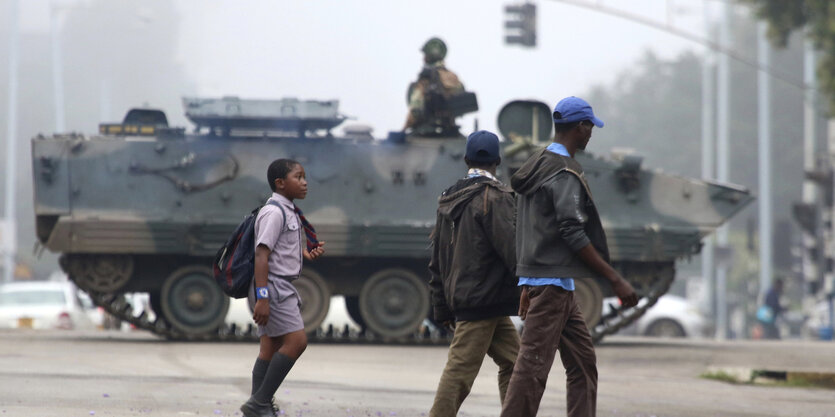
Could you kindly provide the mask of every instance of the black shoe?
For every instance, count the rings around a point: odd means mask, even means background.
[[[275,417],[276,413],[274,410],[274,404],[272,403],[262,404],[258,402],[251,396],[240,408],[240,409],[245,417]]]

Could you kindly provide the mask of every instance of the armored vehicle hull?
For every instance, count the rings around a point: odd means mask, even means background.
[[[199,338],[242,337],[237,329],[222,328],[229,301],[211,280],[213,255],[244,216],[270,196],[265,169],[274,158],[294,158],[306,167],[310,191],[306,199],[297,202],[326,244],[326,256],[306,266],[296,284],[303,301],[302,314],[308,331],[317,330],[327,314],[331,295],[344,294],[349,314],[372,333],[387,339],[400,339],[415,333],[430,311],[427,285],[428,237],[434,223],[437,196],[464,173],[464,138],[410,138],[399,141],[310,135],[296,131],[288,135],[236,129],[232,126],[192,134],[158,125],[143,134],[57,135],[32,139],[37,235],[45,247],[62,254],[61,265],[72,279],[101,305],[139,326],[172,337]],[[701,239],[751,200],[745,189],[644,170],[629,156],[618,162],[579,153],[609,238],[613,262],[645,298],[644,309],[667,290],[674,276],[674,260],[699,252]],[[592,279],[578,281],[578,294],[596,339],[620,327],[601,318],[602,298],[612,295],[607,284]],[[156,322],[144,315],[130,317],[118,294],[129,292],[148,292]],[[507,177],[534,147],[507,142],[503,177]],[[642,314],[641,306],[628,317]]]

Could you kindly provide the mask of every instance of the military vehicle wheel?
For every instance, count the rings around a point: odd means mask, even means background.
[[[230,305],[229,297],[225,295],[214,281],[212,272],[210,268],[201,266],[187,266],[175,270],[165,281],[160,292],[160,306],[163,316],[174,328],[185,333],[193,335],[212,332],[223,324]]]
[[[346,309],[350,317],[359,327],[363,329],[367,327],[365,321],[362,316],[359,306],[359,296],[344,296]]]
[[[133,273],[133,257],[125,255],[70,255],[66,262],[66,270],[80,288],[103,293],[110,293],[116,291],[128,282]]]
[[[382,270],[372,275],[364,284],[359,295],[359,306],[361,314],[369,329],[381,336],[394,338],[403,336],[415,331],[427,316],[429,309],[429,297],[427,284],[415,274],[405,269],[392,268]]]
[[[601,319],[602,313],[603,296],[601,288],[596,280],[588,278],[582,279],[575,279],[575,296],[584,317],[589,328],[593,328]]]
[[[330,289],[321,276],[313,270],[308,269],[304,269],[301,274],[300,278],[294,281],[293,284],[298,292],[301,300],[301,313],[305,328],[305,332],[310,332],[315,331],[319,327],[326,317],[329,309],[331,293]]]

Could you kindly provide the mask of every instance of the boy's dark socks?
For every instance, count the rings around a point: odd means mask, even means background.
[[[280,385],[295,363],[295,360],[281,353],[275,353],[270,361],[263,381],[258,390],[252,397],[260,403],[269,403]]]
[[[255,394],[262,384],[268,368],[270,361],[257,358],[255,362],[254,367],[252,373],[252,386],[251,395]]]

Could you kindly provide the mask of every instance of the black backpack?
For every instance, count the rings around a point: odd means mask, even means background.
[[[255,248],[255,221],[262,206],[255,209],[241,222],[222,247],[218,251],[215,258],[213,268],[215,280],[225,294],[234,298],[242,298],[246,297],[251,282],[254,278]],[[287,219],[283,209],[276,201],[270,200],[266,203],[278,207],[282,213],[282,228]]]

